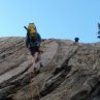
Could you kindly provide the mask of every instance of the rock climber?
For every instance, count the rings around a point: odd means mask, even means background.
[[[75,39],[75,43],[78,43],[79,42],[79,38],[77,37],[75,37],[74,41]]]
[[[98,34],[97,38],[99,38],[100,40],[100,23],[98,23]]]
[[[26,39],[26,46],[29,50],[33,58],[32,59],[32,63],[35,63],[39,61],[40,59],[40,55],[41,51],[40,51],[41,37],[39,33],[38,34],[36,27],[34,23],[29,23],[28,27],[24,26],[24,28],[25,28],[27,32]]]

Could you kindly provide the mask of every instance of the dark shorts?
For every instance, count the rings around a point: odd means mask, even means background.
[[[33,55],[37,52],[39,52],[39,47],[37,46],[33,46],[35,47],[30,47],[29,49],[32,56],[35,56]]]

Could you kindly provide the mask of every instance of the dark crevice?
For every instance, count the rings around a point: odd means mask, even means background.
[[[0,84],[0,88],[4,88],[3,87],[11,85],[11,82],[10,81],[17,78],[18,77],[26,72],[30,67],[27,67],[26,69],[17,75],[16,75],[4,82]],[[31,66],[30,64],[29,66]]]
[[[89,95],[87,100],[99,100],[100,99],[100,82],[98,82],[95,87],[92,88],[92,90]],[[98,98],[99,98],[99,99],[95,99]]]
[[[68,65],[70,59],[77,53],[78,49],[77,47],[77,49],[73,51],[73,47],[72,49],[69,54],[70,54],[68,58],[67,56],[67,58],[61,66],[60,68],[56,68],[54,72],[52,73],[52,77],[48,78],[48,79],[43,88],[40,92],[40,97],[43,97],[47,95],[53,91],[63,82],[70,71],[71,70],[71,66]]]
[[[54,77],[55,79],[55,76],[52,78],[47,81],[48,82],[50,80],[51,80],[53,81],[49,84],[45,84],[45,88],[40,92],[40,96],[43,97],[45,96],[57,88],[65,79],[66,75],[70,72],[71,68],[71,66],[67,66],[67,70],[63,70],[56,78],[56,79],[53,80]]]
[[[99,82],[98,80],[96,84],[92,83],[91,83],[91,79],[90,81],[89,79],[90,84],[88,84],[91,88],[90,92],[88,89],[84,90],[84,89],[80,91],[71,98],[71,100],[100,100],[100,80]],[[95,79],[97,79],[98,78],[92,79],[92,81],[93,83],[93,80],[95,81]],[[91,85],[94,84],[93,86]],[[99,99],[97,99],[98,97]]]
[[[9,68],[4,71],[0,73],[0,76],[6,73],[6,72],[10,72],[8,71],[12,70],[17,67],[21,65],[25,60],[24,58],[24,60],[14,65],[10,66],[10,68]]]

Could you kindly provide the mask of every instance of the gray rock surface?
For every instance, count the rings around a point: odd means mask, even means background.
[[[4,38],[0,38],[0,100],[100,100],[100,43],[84,44],[80,43],[76,45],[73,41],[67,40],[52,39],[44,40],[41,45],[41,50],[42,48],[43,52],[41,55],[41,59],[37,64],[33,65],[32,62],[32,58],[29,52],[25,46],[25,42],[24,38],[18,37],[9,37]],[[34,66],[39,71],[38,73],[34,72]],[[42,63],[43,67],[40,67],[40,63]]]

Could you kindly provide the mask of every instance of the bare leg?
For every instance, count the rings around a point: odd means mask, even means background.
[[[41,52],[38,52],[38,56],[37,57],[36,62],[39,62],[41,68],[42,66],[43,68],[43,64],[41,62]]]
[[[32,57],[32,63],[34,64],[35,63],[35,59],[33,55]]]
[[[37,51],[34,56],[35,61],[36,63],[39,55]]]

